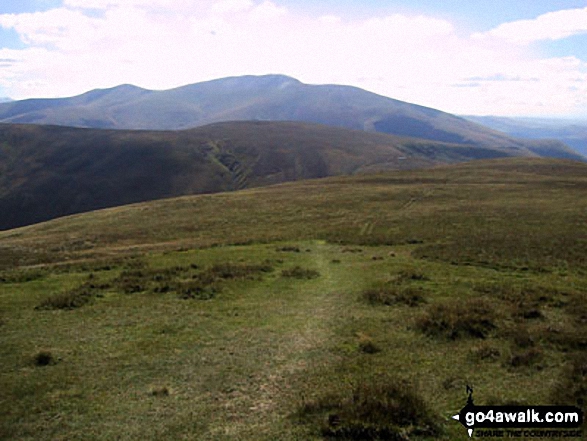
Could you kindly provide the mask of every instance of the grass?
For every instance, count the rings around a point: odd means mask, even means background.
[[[416,389],[410,382],[403,379],[384,377],[361,381],[346,395],[336,396],[328,395],[317,400],[304,402],[298,411],[301,418],[311,418],[321,414],[325,414],[322,425],[321,432],[324,437],[330,439],[359,440],[398,440],[424,436],[429,437],[440,435],[440,428],[436,421],[436,416],[432,413],[427,404]]]
[[[446,338],[453,340],[468,337],[484,339],[496,328],[496,314],[494,308],[487,300],[480,298],[475,298],[464,301],[459,299],[433,305],[423,315],[419,317],[416,324],[417,328],[427,335],[434,337]]]
[[[295,267],[282,270],[281,272],[281,276],[286,278],[305,279],[312,279],[316,278],[320,276],[319,272],[313,269],[303,268],[299,266],[295,266]]]
[[[366,290],[361,294],[364,299],[371,304],[380,304],[389,306],[399,304],[403,304],[414,307],[426,302],[425,297],[425,292],[422,288],[408,287],[382,286],[378,287],[372,288]]]
[[[587,289],[586,249],[568,244],[585,240],[587,227],[580,216],[587,207],[583,187],[585,179],[571,163],[562,174],[556,162],[552,174],[538,161],[471,165],[428,171],[307,182],[247,192],[163,201],[98,212],[0,233],[0,248],[23,258],[2,260],[0,288],[0,439],[284,440],[365,439],[468,440],[461,426],[450,419],[466,402],[465,384],[474,386],[476,404],[523,402],[532,404],[585,403],[584,353],[587,346],[587,329],[584,293]],[[34,360],[44,350],[52,360],[44,367]],[[91,239],[93,247],[79,247]]]

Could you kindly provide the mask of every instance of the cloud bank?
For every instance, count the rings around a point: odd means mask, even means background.
[[[95,88],[128,83],[151,89],[165,89],[205,80],[233,75],[279,73],[289,75],[308,83],[334,83],[355,85],[387,96],[456,113],[518,115],[561,115],[587,113],[587,64],[575,57],[545,59],[526,46],[532,41],[567,37],[585,31],[587,9],[554,12],[530,21],[506,23],[486,33],[463,37],[450,21],[431,16],[398,14],[358,19],[324,16],[319,17],[291,11],[274,1],[230,0],[64,0],[62,7],[45,12],[0,15],[0,27],[16,31],[27,47],[21,50],[0,49],[0,59],[11,60],[0,66],[0,83],[12,98],[69,96]],[[566,26],[562,19],[572,20]]]

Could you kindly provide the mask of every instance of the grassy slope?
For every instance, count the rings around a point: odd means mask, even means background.
[[[0,230],[34,223],[69,214],[167,197],[189,194],[210,193],[264,185],[287,181],[384,169],[412,168],[508,155],[500,150],[397,137],[310,124],[279,122],[242,122],[216,124],[187,131],[171,132],[151,132],[78,129],[51,126],[9,125],[0,126]]]
[[[474,385],[476,404],[515,402],[546,405],[560,399],[570,403],[576,398],[563,396],[587,381],[572,370],[585,342],[584,292],[587,287],[586,165],[570,162],[511,159],[419,171],[308,181],[232,193],[172,199],[73,216],[0,234],[4,270],[0,290],[0,383],[0,437],[24,439],[89,439],[318,440],[328,415],[339,410],[354,387],[373,380],[387,385],[396,375],[417,385],[442,433],[434,439],[468,440],[464,429],[449,418],[465,404],[465,383]],[[456,315],[468,317],[467,301],[483,297],[490,325],[484,340],[472,337],[445,338],[432,328],[418,327],[454,299],[466,307]],[[428,302],[417,306],[368,304],[361,295],[367,288],[421,294]],[[34,309],[53,297],[94,283],[89,302],[73,310]],[[213,289],[185,299],[180,287],[198,280],[215,265],[231,262],[234,268],[214,281]],[[282,271],[298,266],[319,272],[315,279],[283,278]],[[47,366],[35,366],[34,355],[48,350],[56,361]],[[273,271],[237,275],[243,265],[271,267]],[[19,263],[54,262],[32,268],[14,267]],[[407,426],[410,439],[422,439]]]

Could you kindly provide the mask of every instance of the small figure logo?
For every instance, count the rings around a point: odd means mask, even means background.
[[[468,396],[467,403],[465,407],[457,414],[451,418],[458,421],[467,429],[469,437],[473,437],[472,436],[474,429],[468,427],[466,423],[465,416],[467,412],[471,412],[475,407],[473,399],[473,389],[470,385],[466,385],[466,389]]]

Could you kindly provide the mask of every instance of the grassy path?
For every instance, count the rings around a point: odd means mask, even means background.
[[[206,439],[248,439],[262,440],[291,439],[291,433],[279,432],[297,430],[291,424],[290,417],[301,398],[300,392],[294,388],[304,376],[332,362],[330,349],[337,338],[335,330],[347,306],[340,293],[340,279],[329,255],[332,247],[318,242],[311,245],[311,251],[303,256],[306,267],[319,271],[320,277],[313,280],[294,281],[285,286],[280,280],[274,282],[283,287],[282,296],[288,300],[274,308],[266,309],[265,322],[274,324],[277,328],[286,327],[275,338],[272,351],[268,352],[258,366],[259,371],[255,372],[256,381],[248,390],[248,406],[242,409],[238,420],[226,425],[226,419],[222,418]],[[259,309],[268,306],[259,304]]]

